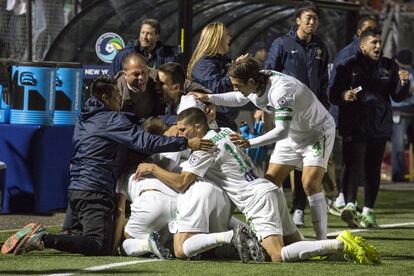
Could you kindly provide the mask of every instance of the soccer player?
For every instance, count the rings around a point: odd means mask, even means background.
[[[154,164],[141,163],[138,168],[139,175],[152,174],[166,184],[175,189],[185,190],[191,188],[191,184],[199,177],[210,179],[225,190],[233,202],[246,217],[265,250],[274,262],[302,260],[315,256],[344,252],[350,260],[359,263],[379,263],[379,256],[375,249],[360,238],[356,238],[348,231],[343,231],[336,240],[301,241],[301,235],[289,216],[283,190],[266,179],[257,177],[257,172],[249,157],[230,140],[231,130],[227,128],[216,130],[209,130],[206,118],[203,112],[195,108],[191,108],[179,113],[177,120],[180,135],[187,137],[203,137],[212,141],[216,146],[216,150],[206,151],[194,151],[179,174],[167,171]],[[201,252],[230,241],[233,237],[232,231],[218,233],[200,234],[193,235],[186,239],[183,245],[183,252],[187,256],[195,252]],[[250,256],[257,260],[264,260],[260,250],[256,251],[254,246],[249,246]]]
[[[166,248],[173,237],[168,230],[168,224],[170,223],[177,240],[186,234],[176,232],[183,231],[197,232],[202,230],[206,232],[228,230],[230,219],[232,226],[244,224],[235,218],[230,218],[233,207],[227,195],[222,189],[207,181],[199,180],[183,194],[178,193],[153,176],[140,179],[133,174],[129,179],[126,189],[122,180],[118,182],[118,189],[119,197],[118,204],[119,216],[117,234],[114,243],[114,251],[117,249],[125,215],[124,209],[127,198],[131,203],[131,215],[125,228],[125,240],[122,244],[123,251],[130,256],[139,256],[151,252],[161,259],[172,257]],[[153,154],[150,159],[168,171],[181,172],[180,164],[188,159],[190,152],[186,150],[181,152]],[[195,100],[191,95],[183,98],[178,107],[179,111],[194,107],[198,108],[208,115],[211,122],[215,122],[215,116],[210,112],[206,112],[205,104]],[[146,119],[143,125],[144,130],[157,134],[166,128],[161,125],[157,118]],[[180,210],[177,212],[177,205]],[[176,214],[179,218],[175,219]]]
[[[327,233],[327,207],[320,185],[326,170],[329,157],[332,149],[335,132],[335,125],[332,117],[308,87],[293,77],[274,71],[260,71],[258,63],[250,58],[245,58],[234,63],[228,71],[234,88],[240,92],[209,95],[205,94],[193,93],[200,101],[215,103],[216,105],[241,106],[251,101],[258,107],[273,114],[275,119],[275,128],[263,135],[249,140],[245,140],[239,136],[233,135],[235,143],[244,147],[254,147],[277,143],[270,159],[270,163],[265,177],[280,187],[283,181],[294,168],[303,169],[302,182],[309,201],[313,226],[317,239],[326,239]]]

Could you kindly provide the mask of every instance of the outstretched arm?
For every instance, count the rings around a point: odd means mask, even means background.
[[[201,102],[208,102],[217,105],[223,106],[234,107],[243,106],[247,104],[250,100],[241,93],[240,92],[234,91],[235,92],[231,92],[219,94],[205,94],[196,92],[192,92],[188,94],[191,95]]]
[[[170,172],[162,168],[155,164],[151,163],[141,163],[138,167],[136,171],[135,179],[139,179],[141,177],[145,175],[152,174],[162,182],[171,188],[179,192],[185,191],[189,185],[195,181],[197,177],[195,174],[188,172],[184,172],[178,173]]]
[[[244,148],[253,147],[258,147],[268,145],[276,142],[280,140],[284,139],[288,136],[290,124],[290,121],[276,121],[276,126],[272,130],[268,132],[263,135],[248,140],[243,138],[238,134],[231,134],[230,137],[231,141],[237,145]]]

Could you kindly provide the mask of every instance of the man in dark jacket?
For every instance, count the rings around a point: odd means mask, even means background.
[[[326,46],[322,41],[320,37],[315,34],[319,24],[318,11],[315,5],[311,2],[307,1],[303,1],[296,8],[295,16],[296,24],[287,34],[274,40],[265,63],[265,68],[278,71],[294,77],[309,87],[323,105],[328,109],[329,105],[327,98],[328,75],[327,68],[329,58]],[[294,182],[295,190],[292,209],[294,210],[293,218],[295,225],[302,226],[304,223],[304,217],[303,212],[306,202],[306,197],[301,180],[302,175],[300,171],[295,171],[295,178]],[[321,216],[327,221],[326,214]],[[313,220],[320,220],[315,218],[313,215]]]
[[[397,102],[402,100],[408,96],[409,88],[408,71],[399,71],[396,62],[381,56],[381,33],[375,29],[367,29],[360,34],[360,44],[361,52],[338,64],[336,74],[332,82],[329,93],[331,102],[339,106],[339,132],[343,139],[343,154],[345,168],[342,182],[343,186],[346,204],[341,214],[342,219],[351,227],[357,227],[359,224],[364,227],[373,227],[377,226],[373,210],[380,184],[380,171],[386,142],[392,131],[392,114],[390,97]],[[363,173],[366,178],[364,207],[361,217],[357,216],[355,205],[358,187]]]
[[[358,21],[356,34],[354,36],[352,41],[346,46],[339,51],[336,56],[330,73],[329,81],[329,85],[331,85],[336,73],[336,66],[343,61],[348,58],[360,52],[361,52],[360,46],[359,39],[360,34],[365,30],[369,28],[376,28],[377,24],[376,20],[372,17],[368,16],[364,16]],[[341,175],[342,163],[342,138],[340,135],[336,135],[334,149],[335,170],[337,176]],[[344,195],[343,194],[341,181],[337,182],[339,195],[333,205],[333,210],[340,211],[345,205]],[[337,126],[338,124],[338,114],[339,110],[337,105],[331,103],[329,111],[334,118]],[[362,183],[362,179],[359,183]]]
[[[134,52],[142,54],[145,58],[147,63],[150,68],[156,69],[162,64],[169,62],[177,61],[179,51],[178,47],[163,45],[160,40],[161,27],[158,21],[154,19],[146,19],[142,21],[140,28],[140,32],[138,40],[135,40],[128,43],[126,47],[119,52],[115,57],[110,68],[110,75],[115,76],[120,70],[121,72],[124,58],[129,54]]]
[[[212,145],[206,141],[200,143],[200,140],[187,140],[181,137],[168,137],[148,134],[139,127],[131,122],[126,114],[120,112],[120,96],[113,78],[99,78],[91,86],[92,97],[87,100],[74,131],[74,155],[71,161],[71,181],[68,196],[72,214],[72,220],[71,235],[57,235],[49,234],[45,231],[44,227],[40,225],[31,232],[19,233],[14,234],[20,239],[10,238],[14,242],[8,243],[10,253],[13,249],[15,255],[24,254],[32,250],[41,250],[45,247],[72,253],[79,253],[87,255],[106,255],[110,254],[114,226],[115,186],[123,168],[129,149],[145,154],[185,150],[187,146],[195,149],[202,145]]]

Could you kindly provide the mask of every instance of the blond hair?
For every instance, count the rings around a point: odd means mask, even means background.
[[[227,33],[227,29],[223,23],[219,22],[214,22],[209,24],[204,27],[201,33],[200,38],[196,47],[189,62],[187,72],[187,78],[192,80],[192,71],[194,66],[202,57],[209,56],[214,56],[218,54],[220,50],[223,46],[224,41],[223,40]]]

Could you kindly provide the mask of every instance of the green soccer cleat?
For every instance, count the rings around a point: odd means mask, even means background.
[[[341,214],[341,219],[345,222],[347,223],[348,227],[352,228],[356,228],[360,225],[358,224],[359,220],[359,216],[355,206],[351,203],[349,203],[342,209]]]
[[[16,248],[14,251],[14,255],[23,255],[31,251],[38,250],[43,250],[44,248],[44,244],[42,240],[40,239],[47,233],[45,229],[42,225],[39,224],[40,227],[35,230],[30,234],[25,236],[25,237]]]
[[[366,213],[368,214],[362,214],[361,217],[360,224],[362,227],[369,228],[374,228],[378,227],[377,223],[376,222],[376,218],[374,212],[371,210],[370,210]]]
[[[367,253],[363,247],[357,241],[355,236],[348,230],[344,230],[338,235],[336,239],[343,242],[344,246],[343,251],[345,260],[355,263],[362,264],[372,264],[374,263],[368,259]]]
[[[6,240],[1,249],[1,253],[4,254],[12,253],[15,249],[27,235],[29,235],[34,232],[41,227],[43,227],[39,224],[35,223],[30,223],[14,234]]]
[[[330,214],[340,217],[341,217],[341,213],[343,209],[346,206],[339,206],[335,203],[337,202],[333,202],[333,203],[329,208],[328,210]]]

